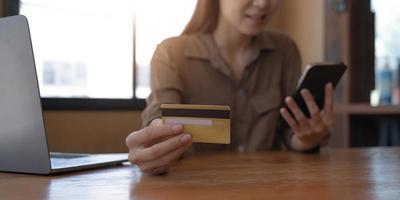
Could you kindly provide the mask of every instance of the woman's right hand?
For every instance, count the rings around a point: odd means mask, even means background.
[[[184,133],[182,133],[183,127],[182,125],[163,125],[161,119],[155,119],[149,126],[130,134],[126,139],[126,144],[129,149],[129,158],[130,162],[137,165],[143,172],[154,175],[165,173],[172,164],[178,160],[185,151],[191,144],[191,135]]]

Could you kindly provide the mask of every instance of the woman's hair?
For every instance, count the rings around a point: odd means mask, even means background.
[[[197,32],[206,33],[210,33],[214,31],[217,25],[218,21],[220,5],[219,0],[198,0],[196,7],[191,19],[187,25],[182,33],[182,35],[186,34],[199,33]]]

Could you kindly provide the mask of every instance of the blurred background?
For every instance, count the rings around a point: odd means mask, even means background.
[[[24,14],[29,20],[43,105],[49,144],[52,151],[92,152],[126,152],[124,138],[131,132],[141,128],[140,114],[145,105],[144,99],[149,95],[149,64],[156,45],[166,38],[179,35],[192,15],[197,0],[10,0],[0,0],[0,16]],[[350,67],[335,93],[336,117],[329,147],[400,146],[400,108],[399,103],[400,67],[400,13],[395,10],[400,6],[399,1],[391,0],[282,0],[282,5],[267,28],[284,32],[293,38],[299,47],[302,55],[303,66],[312,62],[344,62]]]

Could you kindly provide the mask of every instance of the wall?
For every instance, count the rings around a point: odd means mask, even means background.
[[[303,66],[312,62],[320,62],[324,60],[324,1],[320,0],[283,0],[282,4],[281,21],[281,28],[291,36],[295,41],[299,47],[302,57]]]
[[[123,152],[127,151],[125,144],[125,139],[128,134],[139,129],[141,125],[140,112],[125,111],[112,111],[114,112],[100,111],[81,112],[75,111],[48,111],[44,113],[44,118],[48,135],[48,140],[49,146],[52,151],[90,152]]]
[[[270,29],[282,30],[283,22],[283,17],[282,19],[283,13],[283,9],[282,9],[283,7],[281,6],[272,17],[267,26]]]

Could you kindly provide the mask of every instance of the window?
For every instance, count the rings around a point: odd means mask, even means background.
[[[379,101],[380,104],[399,104],[400,95],[399,91],[400,85],[400,22],[400,13],[397,11],[400,6],[400,1],[392,0],[372,0],[372,9],[375,14],[375,50],[376,66],[375,71],[377,91],[378,93],[375,98],[373,104],[378,105],[378,97],[380,94]]]
[[[144,104],[144,99],[149,95],[150,61],[157,44],[166,38],[179,35],[192,15],[197,0],[78,0],[20,0],[19,13],[27,16],[30,26],[39,82],[41,94],[44,100],[44,106],[51,104],[48,108],[78,108],[82,110],[82,106],[64,106],[69,103],[74,104],[83,101],[85,106],[94,103],[91,107],[95,109],[101,109],[105,106],[111,109],[115,108],[112,104],[119,102],[130,102],[126,106],[115,106],[123,109],[132,106],[132,102],[140,102],[142,108]]]
[[[170,37],[179,35],[183,30],[194,11],[197,0],[136,0],[136,62],[138,73],[137,81],[136,96],[142,98],[146,98],[150,92],[149,84],[150,68],[150,62],[152,55],[156,48],[156,47],[162,40]]]
[[[40,89],[42,97],[71,98],[108,98],[126,99],[133,98],[133,38],[133,10],[134,6],[131,0],[108,0],[104,1],[88,0],[81,1],[61,0],[21,0],[20,13],[26,15],[30,23],[32,39],[37,67]]]
[[[384,58],[393,59],[400,57],[400,37],[400,27],[399,29],[400,21],[400,13],[397,11],[400,6],[400,2],[395,0],[372,0],[372,8],[375,14],[375,27],[376,35],[375,46],[376,56],[378,60],[386,59]]]

